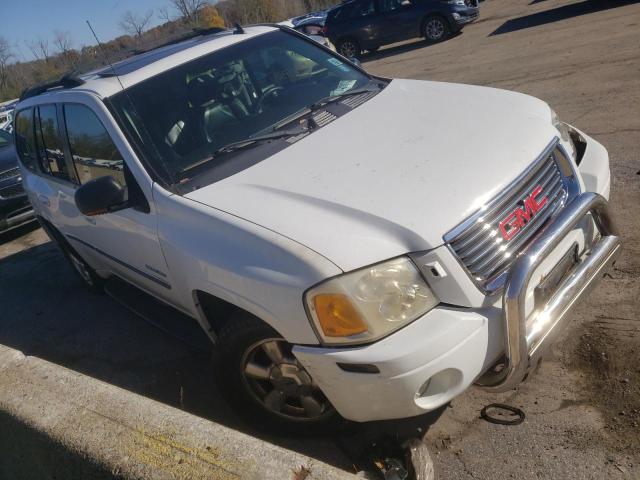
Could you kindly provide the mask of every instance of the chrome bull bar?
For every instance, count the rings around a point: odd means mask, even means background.
[[[599,194],[588,192],[577,197],[544,229],[523,254],[516,259],[509,272],[505,286],[503,301],[503,312],[505,339],[505,360],[501,371],[490,370],[478,380],[478,385],[489,391],[500,392],[515,388],[537,364],[547,347],[552,343],[567,324],[567,315],[571,309],[598,281],[613,263],[620,252],[621,241],[609,210],[608,202]],[[547,257],[589,212],[601,236],[591,247],[586,256],[562,281],[544,307],[531,313],[531,318],[528,322],[525,310],[526,295],[534,272]]]

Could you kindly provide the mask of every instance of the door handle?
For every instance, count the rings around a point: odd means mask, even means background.
[[[37,197],[39,202],[46,206],[46,207],[50,207],[50,202],[49,198],[44,195],[40,194]]]

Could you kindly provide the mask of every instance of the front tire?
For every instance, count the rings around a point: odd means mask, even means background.
[[[104,288],[104,280],[96,273],[94,269],[90,266],[80,257],[78,253],[67,245],[61,245],[61,248],[64,254],[74,271],[84,284],[89,291],[93,293],[102,293]]]
[[[88,290],[93,293],[102,293],[104,289],[104,281],[95,271],[71,246],[61,233],[45,220],[38,217],[38,221],[50,239],[59,247],[75,273],[80,279]]]
[[[348,59],[354,58],[358,58],[361,54],[362,50],[359,44],[356,40],[350,38],[346,38],[340,40],[336,46],[336,51],[343,56]]]
[[[229,319],[218,335],[218,347],[214,354],[214,369],[221,392],[238,414],[256,428],[301,435],[326,432],[338,426],[340,418],[336,411],[299,362],[291,352],[292,345],[285,341],[276,331],[260,320],[245,312],[240,312]]]
[[[436,43],[448,38],[450,31],[450,26],[446,19],[439,15],[434,15],[426,18],[423,23],[422,34],[429,43]]]

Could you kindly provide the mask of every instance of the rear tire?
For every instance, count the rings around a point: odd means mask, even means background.
[[[245,312],[238,312],[225,323],[218,335],[218,345],[214,352],[214,370],[221,393],[242,419],[255,428],[274,432],[301,435],[324,433],[334,430],[341,424],[341,418],[298,361],[291,353],[291,345],[267,324]]]
[[[422,26],[422,34],[429,43],[436,43],[445,40],[450,35],[450,26],[447,20],[443,17],[439,15],[432,15],[425,19]]]
[[[362,51],[360,44],[355,40],[350,38],[346,38],[338,41],[336,48],[337,52],[343,56],[348,59],[357,58],[361,55]]]

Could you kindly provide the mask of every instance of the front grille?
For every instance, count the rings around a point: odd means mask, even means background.
[[[14,197],[24,194],[24,189],[21,183],[20,183],[9,186],[0,189],[0,198],[8,199]]]
[[[479,287],[487,293],[494,293],[503,287],[508,269],[518,254],[525,250],[541,227],[563,207],[578,192],[577,181],[566,156],[555,140],[534,164],[506,189],[481,210],[445,235],[445,241],[469,273]],[[536,213],[529,216],[529,220],[518,230],[510,231],[508,222],[503,227],[509,239],[505,238],[499,224],[508,218],[515,218],[509,215],[519,208],[525,213],[529,214],[524,201],[539,185],[542,190],[536,197],[542,204],[542,199],[547,198],[546,202]]]
[[[14,177],[18,176],[20,175],[20,171],[18,167],[16,167],[11,169],[4,171],[0,173],[0,181]]]

